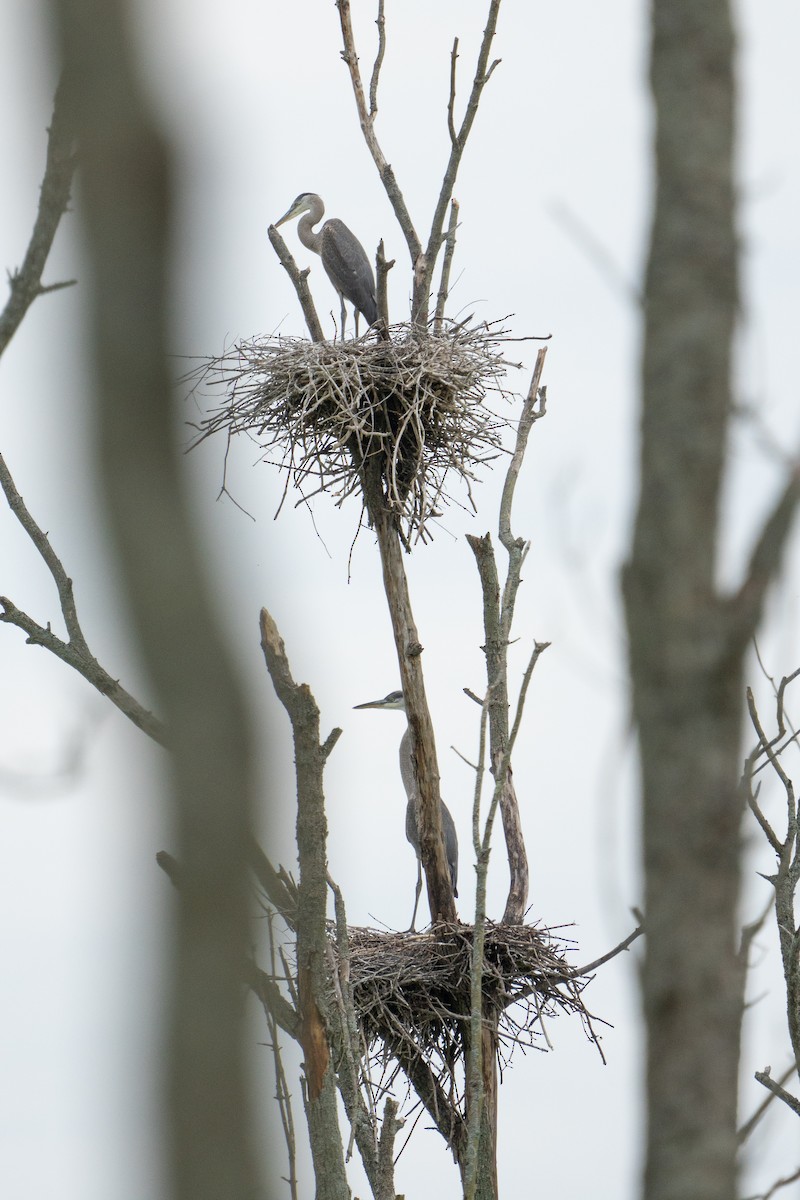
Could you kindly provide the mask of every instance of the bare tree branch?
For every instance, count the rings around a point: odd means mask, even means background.
[[[738,1130],[737,1137],[740,1145],[744,1143],[764,1116],[770,1106],[777,1097],[772,1091],[750,1117]],[[781,1076],[777,1081],[778,1085],[782,1087],[796,1072],[796,1067],[793,1063]]]
[[[374,120],[377,114],[377,92],[369,112],[366,104],[355,44],[349,0],[337,0],[343,41],[342,58],[348,68],[353,89],[359,121],[365,140],[407,244],[412,264],[414,266],[423,250],[392,168],[385,158],[375,133]]]
[[[378,31],[378,47],[371,77],[369,90],[370,106],[369,117],[374,121],[378,108],[377,97],[380,73],[385,55],[386,44],[384,0],[378,0],[378,15],[376,19],[376,24]]]
[[[800,1168],[788,1176],[781,1177],[774,1182],[768,1190],[753,1197],[746,1198],[746,1200],[769,1200],[781,1189],[800,1179]]]
[[[297,916],[297,964],[301,1023],[299,1037],[304,1054],[308,1094],[306,1109],[318,1200],[349,1200],[337,1106],[335,1069],[331,1059],[325,1016],[328,1011],[328,942],[326,928],[327,875],[326,858],[327,823],[324,804],[323,773],[326,758],[320,739],[318,708],[308,685],[294,682],[283,642],[270,612],[263,608],[260,615],[261,646],[275,691],[290,719],[295,749],[297,792],[297,839],[300,876]]]
[[[381,482],[379,465],[374,458],[366,461],[362,473],[362,488],[369,515],[376,534],[381,558],[384,585],[393,631],[408,724],[411,731],[413,760],[418,789],[417,802],[417,818],[421,859],[425,874],[432,922],[457,920],[451,877],[446,859],[442,830],[438,764],[434,733],[426,696],[421,660],[422,649],[412,609],[402,551],[395,516],[386,503]]]
[[[789,535],[791,531],[800,495],[800,466],[796,465],[790,472],[785,485],[762,529],[751,555],[745,577],[736,594],[729,600],[730,646],[734,653],[740,654],[756,632],[760,620],[767,591],[780,569]]]
[[[275,1075],[276,1095],[287,1152],[289,1171],[288,1181],[291,1200],[297,1200],[296,1144],[294,1120],[290,1093],[282,1056],[279,1035],[279,1021],[270,1004],[267,1000],[263,1005],[270,1037]],[[274,914],[270,912],[268,918],[268,933],[271,975],[274,980],[276,973],[276,964]],[[287,1005],[295,1020],[295,1031],[290,1035],[297,1038],[298,1015],[291,1006]],[[264,984],[275,986],[270,979],[264,977]],[[271,995],[269,989],[265,995]]]
[[[764,1071],[755,1073],[755,1079],[771,1092],[775,1097],[779,1099],[784,1103],[798,1116],[800,1116],[800,1100],[784,1089],[777,1081],[773,1080],[770,1074],[770,1069],[768,1066]]]
[[[88,654],[88,647],[79,623],[73,594],[72,581],[67,575],[60,560],[54,552],[47,536],[33,519],[16,487],[13,479],[4,459],[0,453],[0,484],[6,497],[9,507],[33,543],[48,569],[56,585],[60,602],[61,608],[71,645],[77,650]]]
[[[48,141],[45,171],[41,187],[38,210],[31,238],[22,267],[9,275],[10,295],[0,316],[0,356],[4,352],[34,300],[45,293],[72,285],[76,281],[69,281],[44,287],[40,281],[61,219],[68,206],[76,160],[73,116],[68,112],[65,82],[62,80],[56,91]]]
[[[778,859],[777,873],[766,877],[774,889],[775,916],[781,954],[786,997],[787,1025],[796,1068],[800,1073],[800,933],[797,928],[795,912],[795,899],[800,876],[800,820],[793,782],[783,767],[775,748],[784,731],[784,696],[790,678],[786,677],[777,692],[778,731],[773,739],[768,739],[758,714],[751,691],[747,690],[748,710],[760,743],[746,760],[745,781],[750,806]],[[786,794],[786,831],[783,841],[777,836],[758,805],[751,784],[752,766],[759,753],[764,753]]]
[[[385,256],[384,243],[382,238],[378,247],[376,259],[376,296],[379,318],[384,335],[388,338],[389,321],[388,298],[388,273],[395,264],[395,259],[387,260]]]
[[[507,472],[501,497],[499,527],[498,533],[501,542],[510,554],[518,548],[511,532],[511,513],[516,486],[524,457],[530,432],[535,422],[546,415],[546,391],[540,387],[547,350],[545,346],[538,351],[536,362],[527,395],[518,425],[515,446]],[[513,605],[506,617],[506,625],[513,614]],[[509,607],[504,598],[504,608]]]
[[[287,272],[294,287],[300,303],[312,341],[320,342],[325,340],[324,336],[307,281],[310,268],[300,271],[284,240],[274,225],[270,225],[268,232],[269,239],[282,265]]]
[[[104,695],[135,725],[155,741],[162,745],[167,744],[167,733],[159,719],[143,706],[106,671],[91,654],[85,654],[53,634],[49,626],[43,627],[22,611],[7,597],[0,596],[0,622],[12,625],[26,633],[28,644],[42,646],[79,673],[99,692]]]
[[[165,744],[166,732],[162,723],[111,676],[92,655],[79,622],[71,581],[45,533],[31,515],[18,491],[5,461],[0,454],[0,483],[10,508],[31,540],[51,574],[57,589],[68,637],[66,642],[53,633],[49,623],[44,627],[15,605],[8,597],[0,596],[0,622],[15,626],[25,633],[29,644],[41,646],[77,671],[99,692],[106,697],[134,724],[159,744]]]
[[[645,923],[640,923],[629,935],[609,951],[588,963],[571,970],[569,974],[569,978],[578,978],[594,972],[601,966],[627,950],[633,942],[645,932]]]
[[[450,207],[450,218],[445,243],[445,251],[443,259],[440,283],[435,312],[434,327],[434,332],[438,333],[441,328],[446,304],[449,294],[449,282],[452,262],[455,250],[459,206],[457,200],[452,200]]]
[[[472,86],[460,127],[456,130],[453,112],[455,80],[455,58],[451,55],[451,88],[448,112],[451,147],[425,250],[412,222],[401,189],[377,139],[374,123],[377,112],[377,81],[373,70],[374,98],[371,91],[369,111],[365,98],[353,32],[349,0],[337,0],[344,49],[341,55],[349,71],[362,132],[408,247],[414,275],[411,319],[415,324],[427,325],[430,293],[436,260],[444,239],[443,230],[446,212],[451,200],[459,166],[477,111],[482,91],[500,60],[489,63],[489,56],[499,14],[500,0],[491,0]]]
[[[450,78],[450,86],[447,111],[448,130],[452,148],[457,145],[457,134],[455,126],[455,119],[456,81],[458,54],[459,39],[455,37],[451,53]]]
[[[389,1200],[393,1200],[396,1195],[394,1181],[394,1143],[397,1134],[404,1124],[403,1120],[397,1117],[398,1104],[391,1098],[387,1098],[384,1108],[384,1112],[379,1143],[378,1165],[379,1177],[379,1192]],[[375,1192],[376,1200],[378,1200],[378,1192]]]
[[[447,208],[451,200],[462,156],[477,113],[483,89],[501,60],[494,60],[490,65],[489,58],[499,16],[500,0],[491,0],[477,62],[475,74],[463,118],[451,148],[432,222],[423,262],[415,265],[415,294],[412,309],[412,320],[419,321],[427,320],[428,301],[435,264],[443,238],[442,234]]]

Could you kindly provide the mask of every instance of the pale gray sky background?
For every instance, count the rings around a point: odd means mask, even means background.
[[[550,412],[534,431],[515,509],[515,532],[532,540],[511,662],[519,673],[534,638],[553,642],[535,673],[515,774],[531,863],[531,919],[572,927],[581,961],[602,953],[632,928],[631,906],[638,904],[636,769],[626,710],[624,637],[618,590],[635,492],[638,316],[632,294],[640,280],[648,221],[650,112],[646,86],[646,6],[639,2],[505,3],[494,51],[503,60],[486,90],[456,190],[462,213],[450,312],[503,319],[516,335],[552,334],[546,369]],[[157,1200],[162,1193],[157,1144],[160,972],[168,946],[171,896],[153,855],[170,844],[170,816],[159,788],[160,754],[70,671],[7,627],[0,628],[0,1006],[0,1191],[27,1200]],[[148,79],[179,153],[174,354],[213,355],[236,337],[303,330],[296,300],[265,235],[299,191],[316,190],[372,252],[381,236],[397,265],[391,275],[391,315],[406,315],[409,273],[404,244],[359,133],[333,2],[139,0],[138,28]],[[413,895],[414,857],[403,836],[404,798],[395,759],[403,718],[351,710],[398,685],[374,539],[363,531],[347,564],[360,509],[317,497],[312,512],[287,506],[273,522],[284,481],[243,442],[229,456],[228,486],[255,522],[217,496],[225,445],[212,439],[186,461],[209,538],[215,578],[256,712],[275,736],[263,759],[278,806],[271,857],[293,865],[292,759],[285,716],[273,698],[258,647],[258,609],[266,603],[281,627],[295,675],[313,686],[326,727],[344,727],[327,775],[331,872],[345,888],[350,921],[404,927]],[[743,311],[739,342],[740,397],[787,451],[799,435],[796,367],[800,190],[798,8],[788,0],[739,3]],[[593,1012],[606,1019],[604,1067],[574,1021],[550,1023],[552,1053],[518,1055],[500,1091],[501,1194],[630,1200],[637,1194],[642,1113],[635,954],[605,967],[587,993]],[[146,687],[126,643],[124,612],[103,558],[103,521],[92,478],[79,288],[38,301],[0,367],[0,443],[22,493],[73,576],[85,632],[102,663],[146,701]],[[409,563],[446,798],[462,835],[461,913],[467,920],[474,895],[468,855],[471,775],[449,747],[474,752],[477,711],[460,689],[482,690],[481,605],[473,560],[462,535],[495,528],[499,475],[477,488],[478,517],[453,506]],[[446,117],[450,43],[459,35],[461,98],[471,78],[486,3],[390,3],[378,132],[420,229],[426,231],[447,150]],[[0,14],[0,265],[19,265],[35,213],[54,78],[42,6],[14,0]],[[733,581],[779,476],[759,430],[743,419],[735,430],[720,576]],[[743,1117],[762,1099],[751,1073],[770,1062],[776,1074],[788,1059],[772,933],[761,938],[743,1064]],[[61,625],[51,581],[11,518],[0,512],[0,590],[39,619]],[[399,1192],[456,1197],[459,1177],[439,1138],[420,1123],[397,1168]],[[769,668],[778,675],[799,665],[797,541],[761,643]],[[797,1123],[769,1121],[748,1150],[744,1195],[759,1191],[800,1163]],[[80,274],[75,219],[65,218],[45,280]],[[764,903],[769,856],[751,831],[746,917]],[[288,226],[285,237],[306,265],[321,314],[339,306],[325,275]],[[374,5],[353,3],[363,63],[372,64]],[[269,1102],[263,1026],[253,1014],[253,1069]],[[499,916],[508,878],[498,850],[489,912]],[[614,266],[599,267],[573,229],[578,221]],[[513,384],[524,391],[537,344],[521,345],[527,368]],[[751,681],[764,699],[769,691],[753,666]]]

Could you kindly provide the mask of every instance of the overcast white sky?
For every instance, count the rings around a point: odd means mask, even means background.
[[[531,865],[531,919],[572,926],[581,960],[595,957],[628,933],[639,898],[635,761],[626,712],[624,639],[618,589],[635,492],[638,317],[631,293],[641,277],[650,190],[645,4],[631,0],[553,4],[505,2],[494,51],[503,61],[487,88],[455,193],[462,207],[451,311],[506,321],[515,335],[552,334],[547,363],[549,416],[535,428],[515,508],[515,532],[531,540],[512,659],[519,673],[534,638],[553,642],[536,671],[515,771]],[[160,755],[81,681],[9,628],[0,628],[0,1005],[0,1190],[30,1200],[157,1200],[162,1192],[156,1140],[159,974],[169,935],[170,892],[153,859],[170,841],[170,816],[159,788]],[[146,72],[179,155],[174,354],[213,355],[234,338],[303,329],[295,298],[265,234],[299,191],[316,190],[371,251],[382,236],[393,258],[391,315],[404,317],[410,280],[404,245],[358,130],[332,0],[274,5],[247,0],[141,0],[136,7]],[[258,719],[275,734],[263,759],[280,810],[271,834],[271,856],[292,866],[291,748],[258,651],[258,608],[266,603],[282,631],[295,675],[313,686],[326,727],[344,727],[328,773],[331,872],[345,887],[350,921],[405,926],[416,868],[403,834],[404,798],[395,759],[403,717],[351,710],[398,685],[393,647],[372,535],[363,532],[347,562],[360,511],[354,501],[339,510],[324,496],[273,521],[283,480],[244,443],[229,458],[229,488],[255,520],[217,499],[224,445],[211,440],[187,460],[221,599]],[[787,0],[739,3],[744,304],[739,344],[740,391],[780,445],[791,449],[799,431],[795,353],[800,292],[798,8]],[[548,1028],[553,1053],[520,1056],[505,1077],[500,1100],[501,1194],[632,1200],[638,1185],[641,1123],[640,1044],[633,954],[601,971],[587,998],[606,1021],[604,1067],[575,1024],[562,1017]],[[85,631],[99,660],[145,701],[148,691],[124,637],[125,616],[103,558],[103,523],[90,470],[79,288],[39,300],[0,367],[0,443],[23,495],[73,576]],[[498,477],[477,489],[478,517],[453,507],[409,563],[446,798],[462,835],[461,912],[468,919],[474,891],[467,854],[472,777],[450,748],[474,751],[477,713],[460,689],[482,690],[481,597],[464,533],[496,528]],[[426,230],[447,150],[446,107],[451,38],[460,36],[462,95],[471,76],[486,3],[390,3],[378,132],[420,229]],[[42,6],[15,0],[0,15],[0,265],[20,263],[35,213],[54,79]],[[720,576],[733,581],[779,475],[751,423],[736,429]],[[761,1099],[752,1071],[787,1060],[772,938],[765,935],[743,1063],[743,1116]],[[0,593],[60,628],[55,596],[46,573],[9,515],[0,513]],[[438,1137],[419,1125],[398,1166],[398,1191],[456,1197],[458,1176]],[[799,665],[796,544],[762,645],[776,675]],[[800,1163],[800,1140],[792,1123],[773,1124],[752,1140],[745,1195]],[[45,280],[80,274],[75,222],[66,218]],[[321,314],[339,306],[330,284],[288,226],[287,241],[306,265]],[[363,61],[372,62],[374,8],[354,3]],[[500,915],[508,879],[498,852],[489,912]],[[257,1016],[252,1029],[255,1072],[263,1081],[268,1061]],[[744,910],[750,917],[766,894],[753,875]],[[769,856],[753,837],[751,869],[769,870]],[[577,222],[604,252],[603,267],[574,230]],[[517,386],[525,390],[536,347],[531,342]]]

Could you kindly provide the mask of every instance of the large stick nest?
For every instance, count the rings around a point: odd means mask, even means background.
[[[407,541],[425,536],[428,522],[451,498],[445,487],[453,472],[465,483],[469,504],[476,470],[502,452],[501,436],[509,421],[492,412],[485,402],[489,391],[507,398],[501,382],[508,364],[500,348],[507,339],[499,327],[444,323],[438,331],[421,331],[409,325],[393,325],[389,341],[370,333],[355,341],[314,342],[292,337],[261,338],[238,342],[221,356],[205,361],[190,377],[225,392],[225,399],[199,423],[200,441],[216,432],[247,433],[262,447],[262,460],[277,461],[306,499],[319,491],[330,492],[339,504],[353,492],[363,491],[363,473],[368,461],[378,462],[386,506],[393,512]]]
[[[425,1061],[452,1104],[463,1100],[463,1056],[471,1006],[472,926],[444,925],[417,935],[381,932],[365,928],[349,927],[349,979],[356,1016],[374,1064],[383,1069],[382,1086],[389,1086],[399,1064],[407,1071],[410,1063]],[[578,1015],[589,1037],[603,1055],[592,1019],[581,996],[590,977],[577,976],[564,955],[570,944],[554,930],[487,923],[482,987],[484,1019],[497,1023],[497,1051],[501,1067],[507,1064],[515,1047],[545,1049],[549,1044],[545,1022],[560,1013]]]

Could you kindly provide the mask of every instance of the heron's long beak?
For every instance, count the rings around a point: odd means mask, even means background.
[[[301,210],[301,206],[293,205],[278,221],[274,223],[274,227],[276,228],[296,216]]]
[[[370,709],[385,707],[385,699],[381,699],[363,703],[355,706],[353,710]]]

